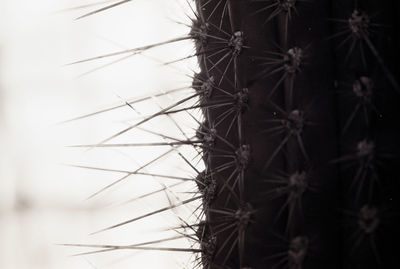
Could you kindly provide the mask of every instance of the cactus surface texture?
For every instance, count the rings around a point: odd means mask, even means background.
[[[197,186],[196,194],[179,205],[198,200],[202,202],[201,214],[197,213],[197,223],[182,223],[182,234],[193,240],[193,251],[197,258],[192,268],[217,269],[221,268],[240,269],[351,269],[400,268],[398,255],[400,239],[400,119],[400,89],[398,80],[400,71],[400,1],[394,0],[189,0],[194,12],[190,33],[186,38],[194,40],[200,71],[194,75],[192,87],[196,92],[115,135],[120,135],[159,115],[194,111],[178,108],[179,104],[196,97],[198,101],[189,109],[200,109],[203,115],[195,135],[185,140],[168,142],[168,146],[191,145],[200,152],[205,166],[193,180]],[[171,205],[150,214],[172,209],[178,205]],[[96,145],[105,147],[113,136]],[[145,47],[130,51],[138,53],[149,48]],[[114,228],[135,220],[129,220],[109,228]]]

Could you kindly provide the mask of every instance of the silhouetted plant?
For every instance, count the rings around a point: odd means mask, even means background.
[[[195,164],[191,164],[198,175],[192,179],[199,187],[193,197],[101,230],[109,230],[199,199],[203,204],[196,224],[189,224],[182,220],[182,235],[194,240],[193,249],[168,249],[172,251],[189,251],[198,254],[194,268],[274,268],[306,269],[313,268],[398,268],[397,247],[400,238],[398,213],[400,185],[398,171],[400,160],[400,89],[397,80],[400,68],[398,2],[394,1],[353,0],[196,0],[191,3],[194,13],[188,35],[160,43],[95,57],[77,63],[126,53],[137,54],[155,47],[188,39],[194,40],[196,52],[188,57],[197,57],[201,71],[192,78],[194,93],[96,144],[77,146],[84,147],[122,147],[143,146],[143,144],[109,144],[111,140],[159,116],[175,113],[190,113],[197,108],[203,112],[203,120],[193,117],[199,125],[196,135],[185,140],[164,136],[169,142],[147,144],[172,147],[171,152],[180,145],[191,145],[202,154],[206,170],[197,172]],[[116,250],[121,248],[148,249],[142,246],[103,246],[99,246],[103,251]],[[89,16],[129,1],[122,1],[82,16]],[[104,189],[121,181],[127,176],[142,171],[138,169],[130,172]],[[197,100],[193,105],[182,107],[188,100]],[[390,213],[384,217],[382,206]]]

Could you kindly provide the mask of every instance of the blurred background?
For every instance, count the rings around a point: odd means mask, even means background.
[[[180,202],[190,196],[187,192],[196,190],[193,183],[178,184],[178,180],[134,175],[90,199],[91,195],[125,175],[126,173],[77,168],[69,165],[78,165],[128,171],[132,171],[170,150],[169,154],[146,168],[145,172],[192,178],[197,173],[182,160],[181,154],[201,168],[198,153],[191,147],[170,148],[166,147],[108,148],[83,149],[66,147],[78,144],[95,144],[126,128],[141,119],[191,94],[191,76],[198,67],[194,58],[168,65],[163,64],[193,54],[193,44],[189,41],[182,41],[156,48],[131,57],[125,54],[74,65],[67,64],[84,59],[188,35],[191,13],[187,1],[135,0],[86,18],[76,20],[78,16],[119,1],[69,0],[0,0],[0,268],[10,269],[83,268],[131,268],[135,266],[149,268],[188,268],[194,255],[184,252],[148,251],[126,250],[79,256],[70,256],[90,249],[58,245],[67,243],[114,244],[131,244],[177,236],[171,228],[182,224],[178,218],[193,219],[192,211],[200,205],[195,202],[137,222],[95,235],[88,235],[98,230],[156,209]],[[130,143],[164,141],[156,132],[184,139],[195,134],[196,122],[185,112],[168,117],[163,116],[143,124],[144,130],[132,130],[114,139],[114,143]],[[135,98],[149,95],[154,97],[130,107],[126,106],[108,112],[69,122],[63,121],[122,104]],[[164,247],[190,247],[193,243],[184,238],[154,245]],[[160,189],[165,191],[140,199],[132,199]],[[173,93],[157,97],[158,93],[178,88],[184,88]],[[191,115],[199,117],[194,110]]]

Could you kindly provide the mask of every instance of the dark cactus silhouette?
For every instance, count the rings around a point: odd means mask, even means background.
[[[198,21],[193,27],[193,31],[202,28],[203,39],[197,46],[201,68],[201,90],[206,85],[212,89],[203,98],[206,129],[213,130],[215,139],[204,157],[206,172],[215,181],[217,196],[205,205],[206,220],[202,228],[204,240],[212,238],[216,241],[213,253],[205,264],[207,268],[385,268],[396,265],[396,245],[399,238],[397,217],[399,186],[395,169],[399,164],[400,121],[394,118],[399,114],[399,86],[396,79],[399,70],[397,1],[292,1],[288,0],[232,1],[197,1]],[[211,107],[206,104],[220,104]]]
[[[397,258],[397,246],[400,241],[399,223],[400,161],[400,90],[398,82],[400,66],[399,15],[399,1],[350,0],[194,0],[195,16],[188,36],[119,53],[138,53],[157,46],[186,39],[195,40],[196,53],[187,57],[197,57],[201,71],[193,77],[193,88],[196,92],[96,145],[80,145],[86,147],[119,145],[105,143],[155,117],[200,108],[204,116],[195,137],[162,144],[168,146],[190,144],[201,151],[206,168],[193,179],[198,185],[198,194],[178,205],[172,205],[105,229],[111,229],[172,208],[201,199],[203,206],[200,222],[194,225],[183,223],[182,227],[192,230],[196,235],[187,236],[195,241],[197,246],[190,250],[200,256],[194,266],[200,268],[276,269],[351,268],[397,268],[400,263]],[[196,97],[199,101],[193,106],[182,108],[176,107]],[[115,246],[101,246],[105,249],[116,250]],[[93,15],[103,9],[87,14]]]

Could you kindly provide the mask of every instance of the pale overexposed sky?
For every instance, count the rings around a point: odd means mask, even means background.
[[[166,40],[188,34],[189,28],[175,21],[189,23],[185,14],[191,14],[185,0],[136,0],[80,21],[75,18],[102,5],[79,9],[70,8],[97,2],[93,0],[78,1],[74,0],[1,0],[0,5],[0,239],[0,268],[12,269],[123,268],[138,266],[149,268],[184,268],[190,259],[190,255],[178,253],[131,251],[74,257],[68,256],[83,250],[74,248],[57,246],[58,243],[101,243],[130,244],[177,235],[165,228],[180,224],[176,215],[189,216],[196,204],[174,210],[135,224],[92,236],[87,234],[118,222],[167,205],[172,202],[179,202],[184,191],[193,190],[194,186],[186,184],[164,193],[122,206],[123,201],[177,182],[138,176],[126,181],[93,199],[85,200],[90,195],[119,178],[122,174],[108,173],[68,167],[64,163],[132,170],[169,149],[165,147],[117,149],[72,149],[65,146],[76,144],[94,144],[125,128],[145,115],[149,115],[192,92],[188,89],[138,104],[135,111],[128,107],[72,123],[56,124],[62,121],[114,105],[123,104],[127,99],[191,85],[190,76],[197,66],[194,58],[167,67],[161,63],[187,56],[194,51],[190,41],[179,42],[110,64],[120,58],[116,57],[75,65],[66,64],[82,59]],[[182,135],[175,122],[190,133],[196,127],[190,118],[183,113],[172,118],[162,117],[149,122],[142,127],[178,137]],[[187,176],[194,176],[194,171],[180,160],[177,154],[173,154],[148,168],[149,172]],[[114,142],[160,141],[159,137],[137,129],[118,138]],[[165,244],[168,246],[191,246],[186,239]],[[192,148],[181,148],[181,152],[189,157],[196,155]],[[112,3],[117,1],[96,1]]]

